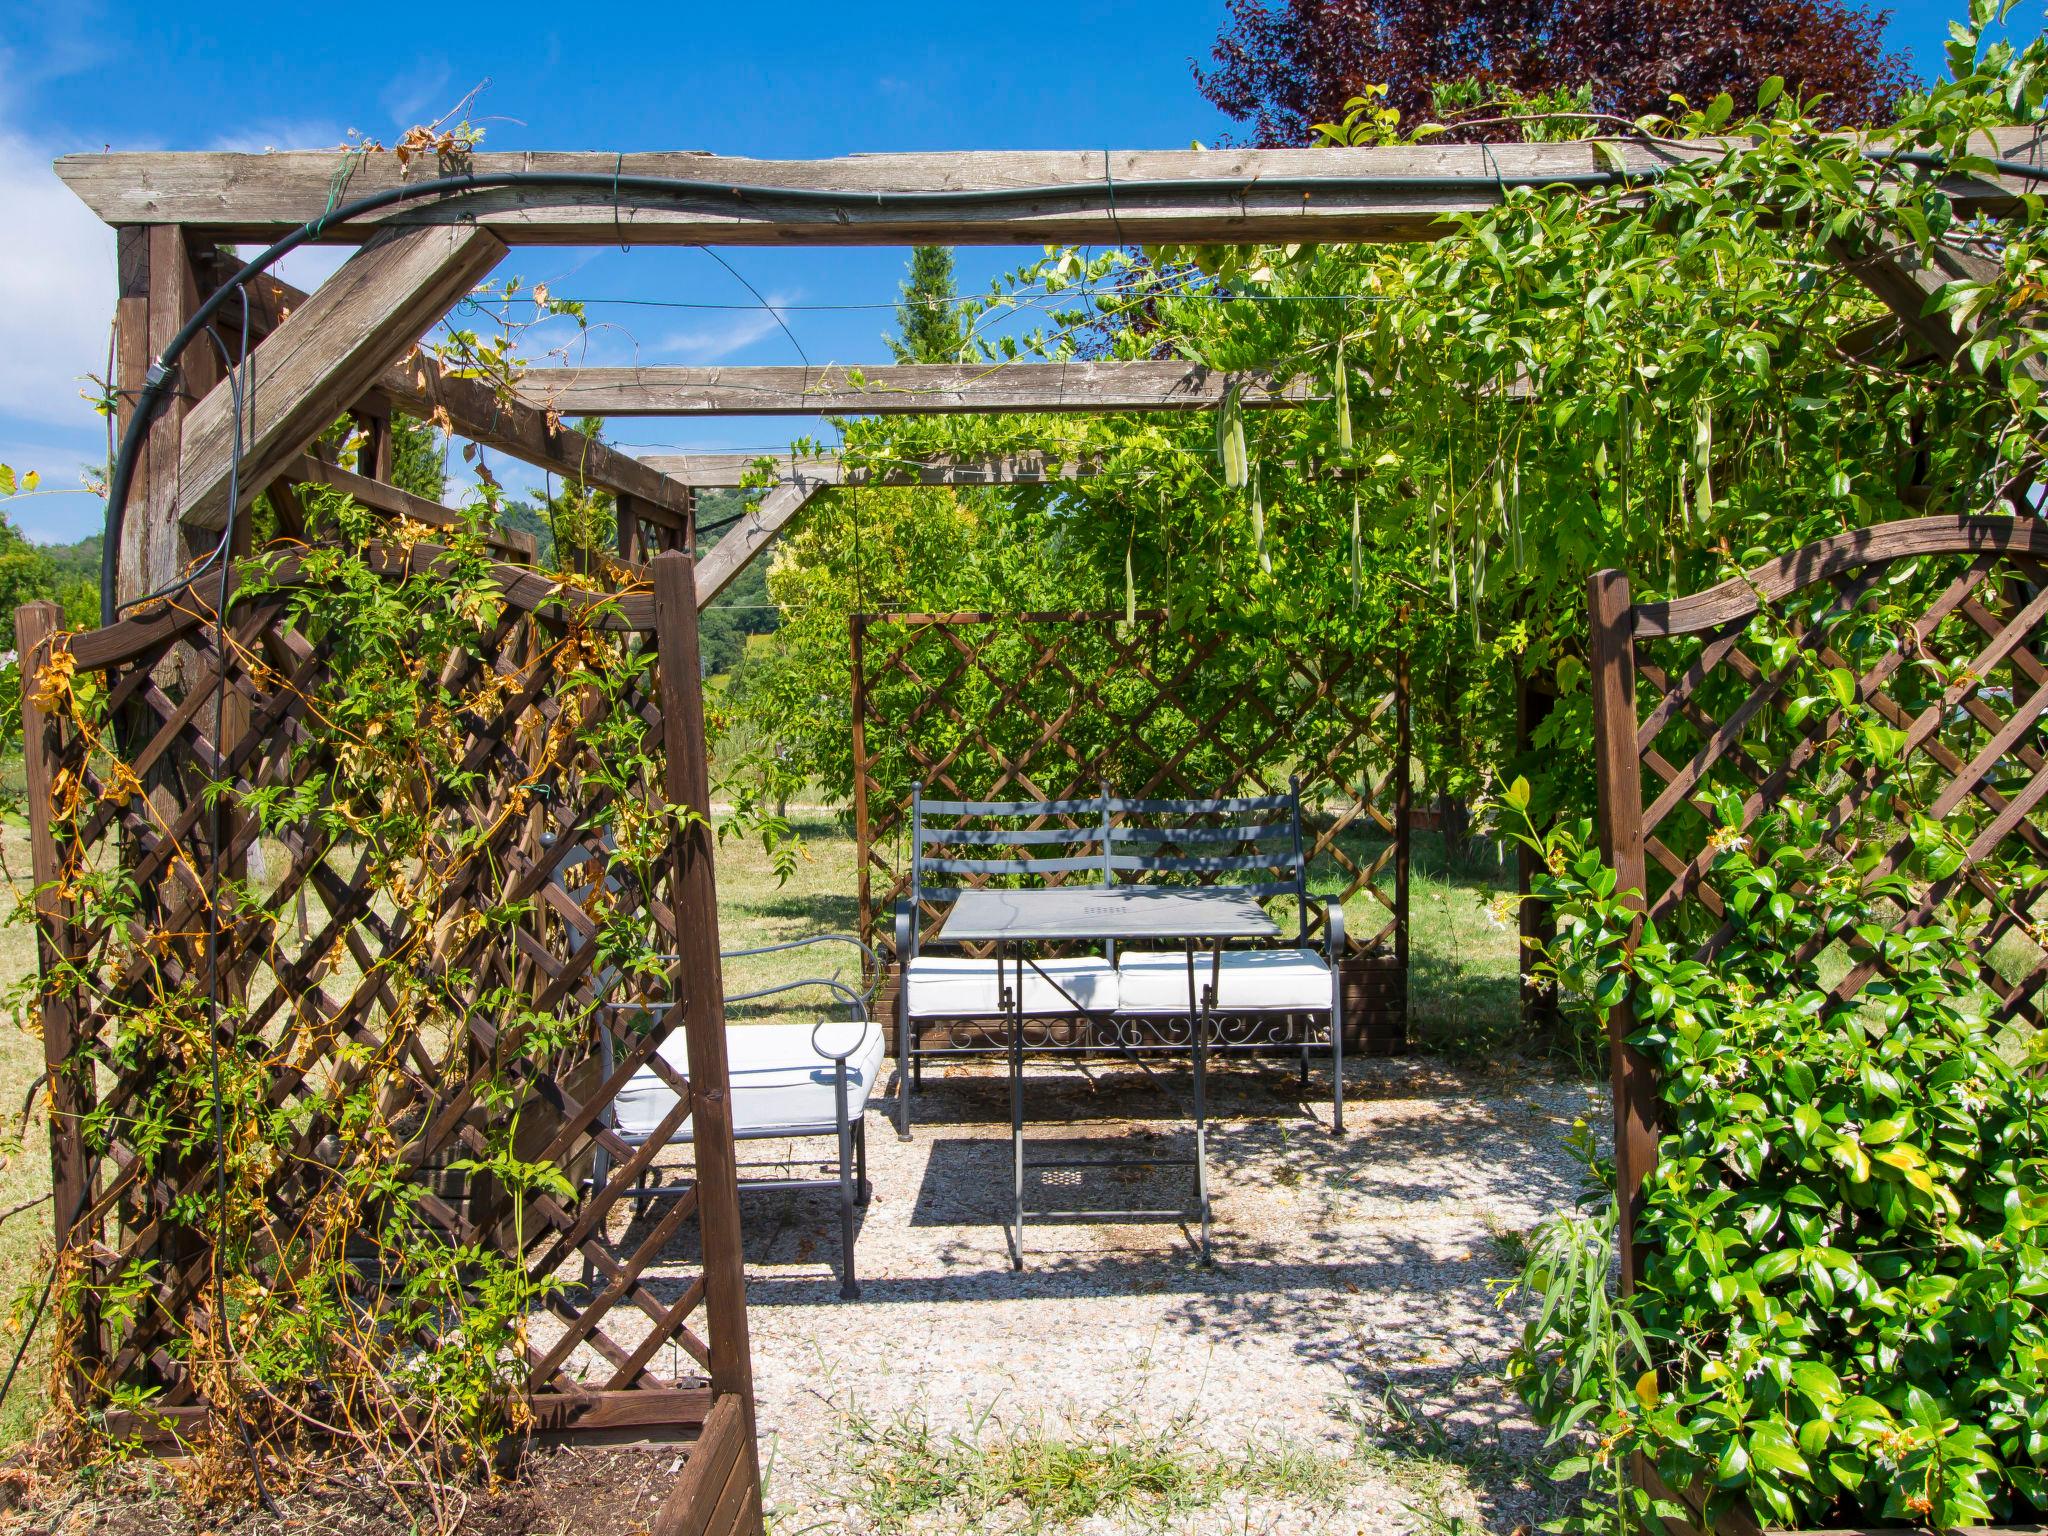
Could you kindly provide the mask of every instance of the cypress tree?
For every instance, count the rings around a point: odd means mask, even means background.
[[[896,308],[898,336],[885,338],[899,363],[949,363],[958,361],[964,341],[955,302],[953,257],[948,247],[920,246],[913,248],[909,263],[909,273]]]

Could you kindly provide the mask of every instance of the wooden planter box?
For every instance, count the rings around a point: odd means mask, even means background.
[[[1405,962],[1391,953],[1351,956],[1340,962],[1339,970],[1344,986],[1345,1050],[1369,1056],[1404,1055],[1408,1048],[1408,971]]]

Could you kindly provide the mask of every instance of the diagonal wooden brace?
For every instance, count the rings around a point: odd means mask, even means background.
[[[507,248],[496,236],[471,225],[394,229],[368,242],[258,346],[239,375],[244,399],[238,491],[244,507],[359,398],[442,317],[453,302],[490,273]],[[222,381],[192,408],[185,421],[179,460],[178,516],[186,527],[212,530],[226,526],[236,433],[232,381]]]
[[[802,477],[776,485],[705,556],[695,569],[696,606],[700,611],[737,578],[740,573],[829,482]]]
[[[1887,246],[1880,228],[1866,225],[1855,242],[1835,241],[1832,249],[1843,265],[1892,311],[1907,334],[1943,360],[1977,371],[1969,362],[1966,348],[1979,332],[1976,324],[1959,324],[1947,311],[1926,312],[1930,301],[1949,283],[1961,281],[1988,283],[1996,280],[2000,268],[1993,258],[1950,241],[1939,242],[1924,254],[1908,243],[1900,247]],[[2033,377],[2048,383],[2048,370],[2039,358],[2029,358],[2024,366]]]

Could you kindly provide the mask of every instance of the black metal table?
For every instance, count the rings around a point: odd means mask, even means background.
[[[973,889],[961,891],[935,942],[948,945],[992,944],[996,955],[999,1009],[1007,1024],[1012,1128],[1013,1200],[1009,1237],[1013,1268],[1023,1268],[1023,1230],[1027,1218],[1199,1219],[1201,1258],[1210,1260],[1210,1207],[1206,1163],[1206,1048],[1210,1017],[1215,1007],[1221,948],[1226,939],[1272,937],[1279,928],[1251,896],[1224,888],[1133,887],[1075,887],[1015,890]],[[1193,1158],[1055,1158],[1026,1160],[1023,1141],[1024,969],[1027,965],[1072,1004],[1073,997],[1023,950],[1027,943],[1076,940],[1116,944],[1132,942],[1180,946],[1186,956],[1189,985],[1195,1150]],[[1192,1166],[1196,1199],[1193,1208],[1164,1210],[1025,1210],[1024,1180],[1027,1170],[1119,1166]],[[1197,949],[1208,949],[1211,964],[1206,985],[1197,980]],[[1145,1064],[1119,1038],[1115,1043],[1143,1068]],[[1076,1004],[1077,1014],[1092,1011]]]

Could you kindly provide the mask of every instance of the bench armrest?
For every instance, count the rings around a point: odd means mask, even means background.
[[[877,981],[859,990],[834,977],[805,978],[724,996],[726,1006],[813,987],[823,988],[838,994],[851,1009],[851,1020],[822,1020],[813,1030],[813,1047],[821,1057],[842,1063],[861,1045],[869,1021],[867,1007],[880,976],[880,959],[869,946],[853,935],[826,933],[773,944],[721,951],[720,960],[731,960],[794,950],[822,943],[844,943],[857,948],[869,963]],[[838,1022],[854,1022],[863,1026],[860,1034],[843,1051],[829,1051],[818,1041],[818,1031]],[[599,1009],[614,1013],[640,1012],[653,1015],[675,1006],[673,999],[644,999],[625,1002],[599,1002]],[[679,956],[667,955],[655,957],[669,964],[677,963]]]
[[[916,954],[918,931],[911,902],[901,898],[894,906],[894,930],[895,950],[899,968],[906,967]]]
[[[847,1004],[852,1012],[850,1020],[821,1019],[813,1028],[811,1038],[813,1051],[821,1057],[843,1064],[865,1041],[870,1023],[866,1010],[864,994],[834,978],[804,978],[771,985],[726,997],[726,1003],[744,1002],[807,988],[820,987],[837,993]],[[827,1048],[819,1038],[818,1032],[843,1021],[858,1024],[861,1029],[843,1050],[835,1051]]]
[[[812,1048],[818,1056],[842,1064],[861,1046],[870,1025],[863,993],[835,978],[814,977],[774,984],[740,993],[727,995],[722,1001],[726,1004],[752,1001],[793,991],[816,987],[829,990],[839,995],[852,1011],[848,1020],[824,1019],[812,1028]],[[615,1013],[635,1012],[653,1015],[677,1006],[672,999],[660,999],[598,1004],[599,1009]],[[856,1023],[861,1030],[843,1050],[835,1051],[826,1048],[819,1039],[819,1031],[839,1023]]]
[[[877,979],[860,990],[858,996],[863,1012],[879,983],[881,964],[879,957],[871,947],[854,935],[837,933],[824,933],[772,944],[722,951],[720,960],[729,960],[790,951],[822,943],[844,943],[858,949],[867,963],[865,970]],[[737,997],[727,997],[726,1002],[745,1000]]]

